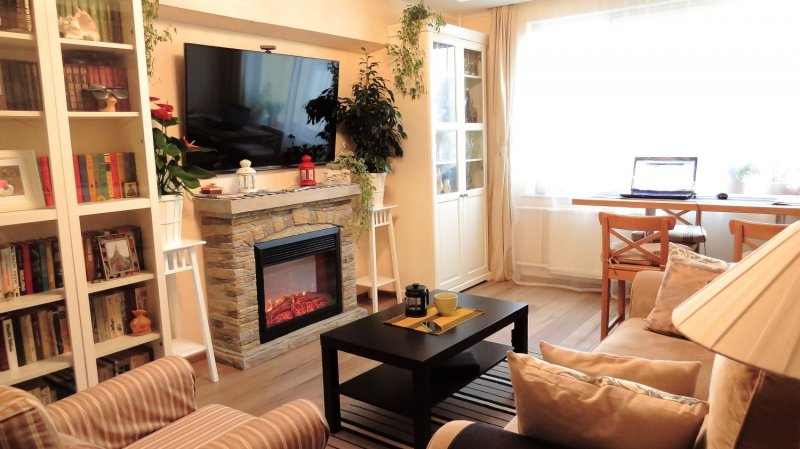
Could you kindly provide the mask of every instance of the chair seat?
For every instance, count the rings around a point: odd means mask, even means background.
[[[702,226],[692,225],[676,225],[673,229],[669,231],[669,241],[675,243],[690,245],[694,245],[706,242],[706,232]],[[645,237],[645,233],[642,231],[635,231],[631,233],[632,240],[636,241]]]
[[[646,257],[642,252],[637,249],[633,249],[619,256],[612,258],[611,263],[614,264],[629,264],[638,265],[659,266],[658,261],[651,258]],[[643,249],[652,253],[658,257],[660,254],[660,243],[646,243],[641,245]],[[614,251],[618,250],[625,246],[625,243],[618,243],[613,246]]]

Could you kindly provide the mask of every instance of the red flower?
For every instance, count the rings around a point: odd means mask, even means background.
[[[187,140],[186,136],[183,136],[182,139],[187,148],[201,148],[193,143]]]
[[[152,102],[154,102],[160,100],[159,98],[155,97],[151,97],[153,96],[149,97],[149,101]]]
[[[174,107],[167,103],[161,104],[163,103],[158,103],[159,109],[151,109],[152,114],[159,118],[159,119],[167,121],[173,118],[172,114]]]

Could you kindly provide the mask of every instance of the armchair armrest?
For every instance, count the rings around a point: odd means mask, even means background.
[[[646,318],[654,306],[664,273],[659,271],[645,271],[637,273],[631,287],[631,308],[630,317]]]
[[[196,410],[195,381],[194,371],[188,361],[181,357],[168,356],[147,364],[47,406],[48,413],[59,431],[106,448],[121,448]]]
[[[437,430],[428,444],[427,449],[565,449],[564,447],[531,438],[490,425],[483,423],[474,423],[466,421],[450,421]]]
[[[307,400],[295,400],[268,412],[260,417],[251,420],[234,428],[203,446],[204,449],[240,449],[260,448],[303,449],[321,449],[325,448],[330,432],[327,424],[317,407],[311,402]]]

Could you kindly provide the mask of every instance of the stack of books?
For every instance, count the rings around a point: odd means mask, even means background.
[[[12,370],[41,360],[45,360],[72,351],[65,306],[61,304],[44,306],[27,309],[0,317],[3,338],[0,347],[0,371]]]
[[[129,286],[122,288],[90,295],[90,305],[94,342],[98,343],[132,333],[129,324],[133,317],[132,310],[146,309],[147,297],[147,288],[143,285]]]
[[[40,75],[38,63],[34,62],[13,60],[0,60],[0,110],[12,110],[41,111],[43,107]]]
[[[112,152],[97,154],[79,154],[73,155],[73,166],[78,203],[102,201],[112,199],[118,199],[138,196],[135,155],[133,152]]]
[[[59,243],[56,237],[35,240],[15,242],[0,247],[0,290],[4,298],[13,298],[63,287],[63,270]]]

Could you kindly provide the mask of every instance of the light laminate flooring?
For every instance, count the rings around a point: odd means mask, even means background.
[[[217,364],[221,381],[214,383],[209,382],[206,359],[195,360],[193,364],[197,374],[198,406],[219,403],[255,415],[259,415],[293,399],[306,398],[323,408],[320,343],[316,340],[251,369],[241,371],[223,364]],[[521,286],[509,281],[499,282],[485,282],[469,289],[466,293],[527,303],[530,309],[529,328],[529,351],[538,352],[539,341],[545,340],[551,343],[583,350],[592,350],[599,342],[600,294],[579,292],[558,288]],[[340,381],[345,381],[377,365],[375,362],[345,353],[339,353]],[[511,326],[489,338],[493,341],[509,344]],[[380,301],[381,308],[390,307],[395,304],[394,295],[388,295]],[[367,300],[360,301],[360,305],[368,307]],[[342,405],[347,404],[347,397],[342,397]]]

